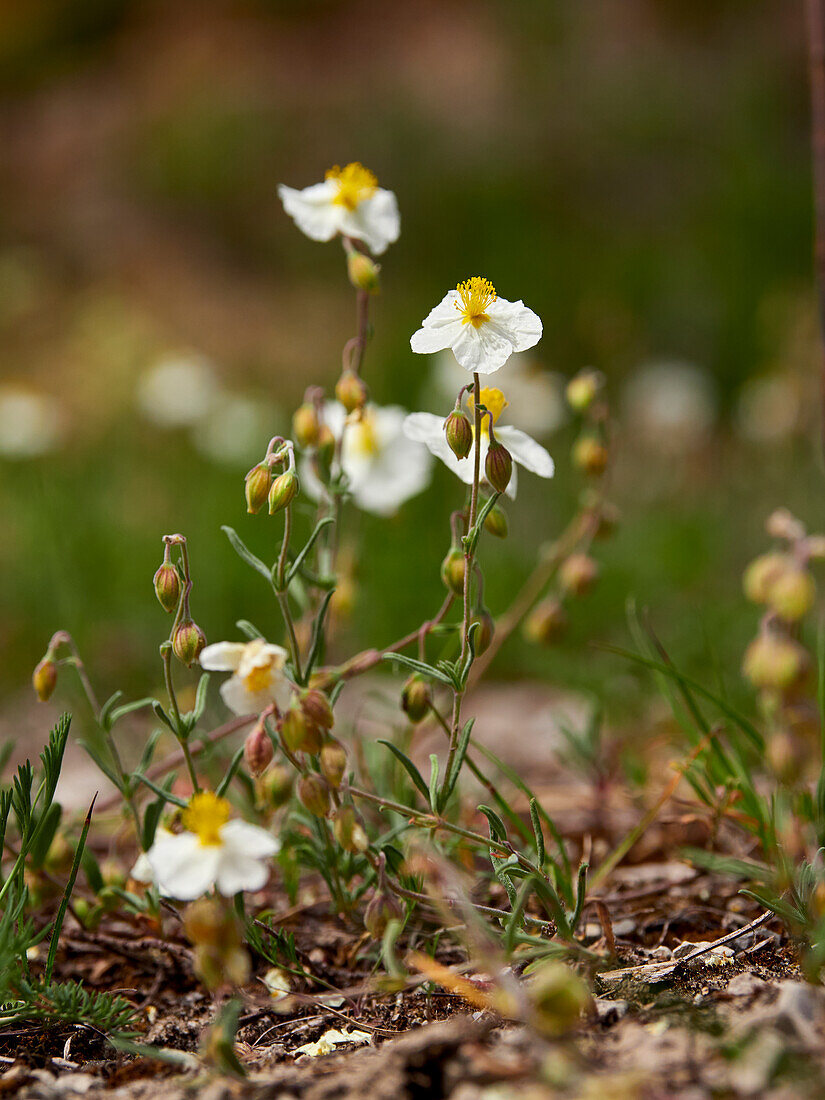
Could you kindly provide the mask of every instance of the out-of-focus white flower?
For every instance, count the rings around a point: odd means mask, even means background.
[[[165,356],[144,372],[138,383],[137,398],[140,409],[149,420],[163,428],[173,428],[195,424],[208,414],[214,407],[220,395],[220,386],[215,369],[206,358],[198,354],[177,354]]]
[[[558,373],[545,370],[527,353],[514,353],[508,362],[507,377],[508,416],[530,434],[539,439],[547,438],[568,420],[568,411],[564,395],[565,379]],[[432,380],[432,398],[437,405],[449,402],[451,408],[458,392],[467,382],[467,375],[450,350],[437,355]]]
[[[312,1057],[322,1056],[333,1052],[336,1046],[352,1043],[359,1044],[366,1044],[372,1041],[372,1035],[362,1030],[354,1030],[348,1033],[335,1029],[329,1029],[315,1042],[308,1043],[296,1048],[294,1054],[302,1054]]]
[[[551,478],[554,472],[554,461],[544,447],[526,433],[510,425],[498,426],[498,419],[508,403],[500,389],[484,387],[480,392],[481,403],[492,413],[495,437],[510,453],[514,462],[543,478]],[[447,443],[444,427],[445,418],[425,412],[409,414],[404,423],[404,432],[409,438],[422,443],[466,484],[471,486],[474,476],[474,448],[465,459],[458,459]],[[482,419],[480,447],[480,461],[482,477],[489,443],[489,418],[485,415]],[[515,464],[506,492],[508,496],[515,500],[517,485],[517,474]],[[468,401],[472,408],[472,397]]]
[[[799,429],[803,416],[803,405],[800,390],[794,379],[781,375],[752,378],[741,387],[734,414],[735,429],[746,439],[757,444],[776,443],[788,438]]]
[[[628,430],[640,441],[655,449],[673,454],[681,454],[695,449],[705,441],[716,419],[717,405],[715,386],[709,373],[701,367],[685,362],[665,361],[645,364],[627,381],[623,396],[623,409]]]
[[[154,873],[146,852],[141,852],[134,864],[130,872],[130,877],[137,882],[148,884],[155,881]],[[155,833],[155,841],[175,835],[173,833],[162,826],[158,826]]]
[[[273,434],[273,423],[282,419],[267,403],[243,395],[225,394],[209,413],[196,424],[192,433],[193,443],[200,453],[211,460],[229,467],[247,467],[257,458],[262,438],[270,438]]]
[[[375,175],[356,161],[341,168],[336,166],[326,172],[324,181],[299,190],[279,184],[278,192],[286,212],[309,238],[319,241],[329,241],[338,234],[363,241],[374,254],[382,254],[389,245],[398,239],[400,232],[400,217],[394,192],[379,188]]]
[[[290,977],[286,972],[281,969],[276,967],[271,967],[266,973],[263,978],[263,983],[273,1000],[276,1001],[282,1000],[290,994],[292,989]]]
[[[264,829],[239,820],[230,820],[230,803],[209,790],[194,794],[181,816],[185,831],[176,835],[159,830],[154,843],[145,856],[160,894],[182,900],[194,900],[214,888],[224,896],[261,889],[269,875],[269,861],[280,849],[280,842]]]
[[[15,385],[2,385],[0,389],[0,457],[15,460],[34,458],[52,451],[59,446],[62,435],[62,421],[57,400],[49,395]]]
[[[208,671],[230,671],[234,674],[221,685],[220,692],[225,703],[235,714],[244,715],[259,713],[273,702],[282,710],[290,704],[291,686],[283,670],[288,654],[284,648],[257,638],[245,643],[222,642],[206,646],[200,654],[200,665]]]
[[[495,372],[504,365],[512,353],[525,350],[535,345],[543,335],[541,319],[521,301],[512,302],[499,298],[493,285],[485,278],[475,276],[459,284],[434,307],[411,338],[411,347],[414,352],[428,354],[451,348],[458,363],[468,371],[486,374]]]
[[[361,509],[380,515],[392,515],[407,500],[422,491],[430,481],[432,463],[427,449],[405,437],[402,429],[407,412],[401,407],[369,405],[349,418],[343,406],[336,402],[327,402],[324,408],[324,420],[337,440],[343,434],[341,450],[341,466],[348,479],[350,491],[355,502]],[[302,485],[313,499],[318,499],[325,490],[306,462],[302,475]]]

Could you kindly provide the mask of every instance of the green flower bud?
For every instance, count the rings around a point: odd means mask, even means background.
[[[381,938],[389,922],[394,919],[401,920],[403,916],[403,911],[397,899],[389,892],[384,891],[374,894],[367,906],[364,915],[364,925],[368,932],[376,939]]]
[[[413,673],[404,684],[401,695],[401,708],[407,715],[411,722],[415,724],[421,721],[428,715],[432,699],[432,693],[430,685],[419,675]]]
[[[347,754],[343,745],[337,739],[329,738],[322,746],[320,752],[320,761],[321,773],[330,785],[335,788],[339,787],[345,773],[347,762]]]
[[[320,427],[316,449],[316,472],[321,481],[325,483],[329,481],[335,450],[335,438],[329,426],[324,424]]]
[[[491,440],[485,462],[485,476],[489,484],[498,492],[504,492],[509,484],[512,474],[512,459],[508,450],[501,444]]]
[[[348,253],[347,260],[348,276],[351,283],[355,288],[373,294],[378,292],[380,288],[380,282],[379,278],[380,266],[367,255],[357,250],[353,250]]]
[[[599,577],[599,568],[594,559],[583,553],[573,553],[561,565],[559,569],[559,583],[564,591],[576,596],[584,595],[594,587]]]
[[[348,413],[352,413],[365,405],[368,399],[368,390],[362,379],[351,370],[345,370],[341,375],[335,387],[335,394],[337,399],[344,407]]]
[[[310,688],[300,693],[299,700],[300,706],[309,722],[324,729],[331,729],[334,723],[334,716],[327,696],[321,690]]]
[[[560,601],[554,597],[549,597],[537,605],[527,617],[523,628],[524,634],[528,641],[548,645],[558,641],[566,632],[568,625],[567,615]]]
[[[487,650],[492,641],[495,631],[495,622],[489,611],[485,608],[480,611],[475,613],[474,618],[480,624],[475,636],[476,655],[479,656]]]
[[[286,804],[290,797],[294,781],[294,775],[292,771],[281,765],[272,765],[261,779],[263,796],[266,803],[273,808],[277,809]]]
[[[303,449],[314,447],[318,442],[320,431],[320,424],[315,406],[309,402],[305,402],[298,407],[293,416],[292,427],[292,434],[297,445]]]
[[[441,566],[441,577],[446,587],[456,595],[463,595],[465,570],[465,561],[463,552],[456,547],[451,547]]]
[[[291,752],[303,752],[313,755],[319,752],[322,744],[322,734],[319,727],[309,722],[300,706],[292,705],[283,716],[280,726],[280,733],[286,748]]]
[[[333,821],[333,833],[337,842],[345,851],[354,852],[365,852],[369,845],[368,838],[358,818],[354,809],[351,805],[344,805],[336,811]]]
[[[32,684],[39,700],[43,702],[48,701],[55,689],[57,682],[57,665],[48,653],[36,666],[32,675]]]
[[[316,773],[309,773],[308,775],[302,776],[298,783],[298,796],[301,802],[308,811],[315,816],[325,817],[329,811],[330,805],[330,797],[328,785],[324,779]]]
[[[808,671],[809,661],[807,653],[797,642],[783,635],[771,632],[762,632],[748,646],[743,659],[742,670],[745,677],[757,688],[783,692],[791,689],[798,685]]]
[[[455,455],[458,459],[465,459],[469,454],[473,445],[473,430],[468,418],[460,409],[454,409],[444,421],[444,428],[448,444]]]
[[[259,720],[247,736],[244,745],[244,756],[249,773],[254,777],[262,775],[274,757],[274,750],[271,739],[268,734],[263,721]]]
[[[196,661],[206,644],[206,638],[202,630],[190,619],[182,621],[175,631],[172,641],[172,646],[175,656],[189,668]]]
[[[269,512],[271,516],[289,506],[299,491],[299,481],[294,471],[288,470],[273,480],[269,493]]]
[[[165,611],[170,613],[176,610],[179,602],[181,589],[180,578],[177,568],[169,561],[164,561],[155,573],[153,580],[154,590],[158,600]]]
[[[506,538],[508,534],[508,522],[506,514],[498,505],[494,505],[485,518],[484,523],[485,529],[492,535],[499,538]]]
[[[591,406],[603,384],[604,379],[600,372],[590,369],[586,369],[581,371],[568,382],[566,389],[567,402],[576,413],[583,413]]]
[[[574,466],[588,475],[596,477],[604,473],[608,463],[609,456],[606,446],[591,434],[585,434],[580,437],[574,445],[572,452],[572,461]]]
[[[769,587],[768,605],[780,618],[787,622],[796,622],[805,616],[811,609],[815,601],[816,591],[815,583],[811,575],[801,567],[793,567],[777,577]]]
[[[746,596],[751,602],[763,604],[767,603],[772,585],[776,579],[790,568],[794,568],[794,562],[790,555],[778,552],[773,552],[758,556],[747,567],[743,576],[743,588]]]
[[[533,1023],[543,1035],[554,1038],[565,1034],[576,1026],[590,1003],[590,994],[583,980],[567,965],[557,960],[541,963],[530,977],[528,988],[534,1011]]]
[[[257,465],[247,474],[245,482],[245,493],[248,513],[257,514],[266,503],[272,483],[272,474],[268,463],[263,462]]]

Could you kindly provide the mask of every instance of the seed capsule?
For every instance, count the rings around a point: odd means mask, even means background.
[[[298,476],[290,470],[283,473],[273,480],[269,493],[269,513],[274,514],[284,509],[293,501],[299,490]]]
[[[464,554],[456,547],[452,547],[443,561],[441,567],[441,578],[448,589],[457,595],[462,595],[464,587],[465,567]]]
[[[455,455],[458,459],[464,459],[469,455],[473,444],[473,431],[468,417],[461,411],[457,409],[451,412],[444,422],[444,428],[448,444]]]
[[[499,538],[506,538],[508,533],[508,522],[506,514],[498,505],[494,505],[485,518],[484,523],[485,529],[492,535]]]
[[[206,638],[202,630],[189,618],[181,622],[175,631],[172,642],[172,647],[176,657],[189,668],[196,661],[206,644]]]
[[[163,562],[154,575],[153,582],[155,593],[161,605],[166,612],[171,613],[178,607],[181,589],[179,574],[175,566],[170,562]]]
[[[587,434],[580,437],[574,445],[572,453],[572,461],[574,466],[590,476],[599,476],[604,473],[608,463],[609,454],[605,445],[592,435]]]
[[[809,659],[804,649],[792,639],[775,633],[760,633],[749,645],[744,655],[742,669],[744,676],[757,688],[780,691],[786,691],[794,687],[805,677],[809,664]]]
[[[262,778],[263,794],[267,803],[275,809],[281,807],[288,801],[291,794],[294,781],[294,775],[292,771],[280,765],[273,765]]]
[[[335,739],[330,738],[322,746],[320,752],[320,761],[321,773],[330,785],[336,788],[340,786],[347,764],[347,753],[342,744]]]
[[[345,851],[354,852],[365,852],[369,845],[368,839],[364,830],[356,815],[354,808],[350,805],[344,805],[338,809],[334,816],[333,825],[333,833],[337,842]]]
[[[794,565],[793,560],[790,555],[778,552],[772,552],[758,556],[748,565],[743,576],[743,587],[746,598],[755,603],[767,603],[772,586],[776,579]]]
[[[529,641],[548,645],[559,640],[567,630],[568,622],[568,617],[560,601],[554,597],[549,597],[537,605],[526,619],[524,626],[524,634]]]
[[[364,916],[364,926],[376,940],[381,937],[392,919],[401,920],[403,916],[403,912],[399,903],[392,894],[383,891],[374,895],[368,904]]]
[[[280,731],[285,745],[290,752],[305,752],[313,755],[319,752],[322,742],[322,734],[319,727],[309,722],[300,706],[294,705],[287,710],[281,722]]]
[[[590,369],[584,369],[568,382],[566,389],[567,402],[576,413],[583,413],[591,406],[603,383],[603,376],[597,371]]]
[[[325,817],[329,811],[330,805],[330,795],[326,781],[315,772],[301,777],[298,784],[298,796],[301,802],[308,811],[315,816]]]
[[[254,777],[261,776],[273,759],[274,753],[272,742],[265,728],[264,722],[259,720],[247,737],[244,744],[244,757],[250,774]]]
[[[485,462],[485,476],[490,485],[498,492],[504,492],[509,484],[512,476],[512,458],[509,452],[501,443],[491,441]]]
[[[324,729],[331,729],[334,723],[334,716],[327,696],[320,690],[311,688],[302,692],[299,698],[300,706],[309,722]]]
[[[401,695],[401,708],[407,715],[411,722],[415,724],[421,721],[428,715],[432,699],[432,694],[430,686],[421,676],[413,673],[404,684]]]
[[[790,623],[800,621],[811,609],[815,601],[816,591],[815,583],[811,575],[803,568],[793,567],[777,577],[769,587],[768,605],[780,618]]]

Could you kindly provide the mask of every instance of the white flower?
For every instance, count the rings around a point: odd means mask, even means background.
[[[198,451],[209,459],[228,467],[249,467],[259,454],[260,438],[273,436],[272,425],[282,418],[268,403],[259,399],[239,394],[224,394],[207,415],[194,427],[192,435],[193,442]]]
[[[421,412],[410,414],[405,420],[404,433],[411,439],[422,443],[466,484],[471,485],[474,477],[474,448],[466,458],[459,460],[448,445],[444,429],[445,419],[433,414]],[[511,454],[514,464],[511,478],[506,491],[508,496],[515,500],[517,485],[516,463],[543,478],[551,478],[554,472],[554,461],[544,447],[526,433],[512,426],[495,426],[495,437]],[[481,403],[492,413],[494,425],[508,403],[500,389],[484,387],[480,390]],[[489,417],[483,416],[480,446],[480,465],[483,478],[484,465],[489,444]],[[472,397],[468,401],[472,408]]]
[[[61,430],[61,417],[57,400],[48,395],[13,385],[5,385],[0,388],[0,456],[14,460],[34,458],[54,450],[60,444]]]
[[[498,297],[494,287],[487,279],[476,276],[458,284],[456,290],[451,290],[423,321],[422,326],[411,338],[411,349],[417,353],[432,353],[451,348],[460,365],[470,372],[489,374],[501,369],[513,352],[523,351],[535,345],[543,335],[541,319],[521,301],[511,302]]]
[[[716,389],[712,376],[700,366],[680,361],[662,361],[644,364],[627,380],[622,397],[623,413],[632,436],[652,449],[678,455],[699,449],[706,441],[713,427],[717,413]]]
[[[281,969],[276,967],[271,967],[266,973],[263,979],[263,983],[273,1000],[278,1001],[283,999],[291,993],[292,989],[290,977],[286,972]]]
[[[336,1046],[350,1043],[365,1044],[371,1042],[372,1036],[365,1031],[357,1030],[348,1033],[335,1029],[330,1029],[323,1034],[318,1041],[302,1045],[295,1050],[295,1054],[303,1054],[314,1057],[330,1054]]]
[[[403,431],[407,411],[397,406],[381,407],[369,404],[358,414],[348,417],[343,406],[336,402],[328,402],[324,409],[324,420],[337,440],[343,431],[341,451],[341,466],[349,481],[349,489],[356,504],[364,510],[381,515],[391,515],[408,499],[422,491],[430,481],[432,463],[426,448],[406,437]],[[312,499],[318,499],[325,491],[307,462],[302,473],[302,484]]]
[[[283,647],[266,642],[262,639],[255,639],[246,643],[221,642],[206,646],[200,654],[200,665],[208,671],[230,671],[234,674],[220,686],[221,696],[228,707],[238,715],[258,713],[273,702],[283,710],[290,704],[291,684],[282,670],[289,654]]]
[[[228,801],[208,790],[194,794],[181,816],[185,831],[175,835],[159,829],[154,843],[145,856],[160,894],[182,900],[193,900],[204,895],[214,887],[224,896],[261,889],[269,876],[268,860],[280,850],[280,843],[265,830],[239,820],[229,820],[230,808]]]
[[[171,428],[195,424],[213,410],[220,394],[220,387],[214,367],[205,357],[197,354],[174,354],[163,357],[143,374],[139,381],[137,395],[138,404],[146,417],[160,427]]]
[[[338,234],[363,241],[374,254],[383,253],[389,245],[398,239],[400,232],[400,217],[394,192],[378,188],[376,176],[357,162],[346,165],[343,169],[336,166],[325,173],[325,181],[300,190],[281,185],[278,189],[285,211],[309,238],[319,241],[329,241]]]

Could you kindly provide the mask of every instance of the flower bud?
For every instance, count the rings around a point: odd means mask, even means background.
[[[454,409],[444,421],[444,428],[448,445],[458,459],[464,459],[469,455],[473,444],[473,430],[468,418],[460,409]]]
[[[589,555],[582,553],[573,553],[561,565],[559,569],[559,582],[563,590],[573,595],[578,596],[584,595],[594,587],[599,577],[599,566]]]
[[[315,446],[318,442],[320,431],[320,424],[315,406],[309,402],[305,402],[298,407],[293,415],[292,426],[292,434],[295,441],[300,448],[307,449]]]
[[[263,721],[259,720],[247,736],[244,745],[244,756],[249,773],[254,777],[262,775],[274,757],[274,749],[270,738],[267,732]]]
[[[742,667],[743,674],[755,687],[783,692],[795,687],[804,677],[808,669],[809,661],[806,651],[795,641],[785,636],[771,632],[762,632],[749,645],[744,655]]]
[[[549,645],[559,640],[566,632],[568,625],[568,617],[560,601],[554,597],[548,597],[536,606],[526,619],[523,630],[526,638],[531,642]]]
[[[789,784],[799,777],[803,761],[800,743],[785,729],[779,729],[770,735],[766,744],[766,757],[770,768],[780,782]]]
[[[465,560],[463,552],[454,546],[450,549],[441,566],[441,577],[446,587],[456,595],[464,594]]]
[[[598,476],[604,473],[608,462],[608,451],[604,444],[591,434],[585,434],[580,437],[573,446],[572,455],[572,461],[574,466],[590,476]]]
[[[274,809],[278,809],[288,801],[292,791],[294,776],[292,771],[280,765],[273,765],[262,778],[262,789],[265,802]]]
[[[307,720],[312,724],[327,730],[332,728],[334,721],[333,713],[327,696],[318,689],[311,688],[300,693],[299,704]]]
[[[245,493],[248,513],[257,514],[266,503],[272,483],[272,474],[268,463],[263,462],[254,467],[246,476],[245,487]]]
[[[772,585],[777,578],[789,568],[793,568],[794,563],[790,555],[778,552],[773,552],[759,556],[748,565],[743,576],[743,587],[746,598],[755,603],[767,603]]]
[[[541,964],[530,977],[528,988],[535,1015],[532,1022],[543,1035],[554,1038],[565,1034],[575,1027],[590,1002],[590,995],[585,984],[572,968],[556,959]]]
[[[183,928],[189,942],[194,946],[218,946],[227,930],[227,914],[222,904],[216,898],[202,897],[187,906],[183,915]]]
[[[484,527],[491,535],[501,538],[506,538],[508,533],[508,522],[506,514],[498,505],[494,505],[485,518],[484,523]]]
[[[432,700],[431,686],[419,675],[413,673],[403,685],[401,696],[401,707],[412,723],[416,724],[423,720],[428,714]]]
[[[320,752],[320,761],[321,773],[330,785],[335,788],[339,787],[345,773],[347,762],[347,754],[343,745],[337,739],[331,738],[322,745]]]
[[[39,700],[43,702],[48,701],[55,689],[57,682],[57,665],[48,653],[37,665],[32,674],[32,683]]]
[[[336,811],[333,821],[333,833],[337,842],[345,851],[354,852],[365,852],[369,845],[368,839],[352,805],[344,805]]]
[[[366,404],[368,397],[368,390],[362,379],[351,370],[345,370],[341,375],[335,387],[335,394],[337,399],[344,407],[348,413],[352,413]]]
[[[816,592],[815,583],[811,575],[803,568],[794,566],[777,577],[769,587],[768,605],[780,618],[787,622],[796,622],[805,616],[814,604]]]
[[[383,936],[384,931],[391,920],[401,920],[403,916],[403,911],[397,899],[392,894],[385,891],[381,891],[373,895],[365,910],[364,917],[364,924],[366,929],[374,938],[378,939]]]
[[[308,775],[302,776],[298,783],[298,796],[301,802],[308,811],[315,816],[326,817],[330,807],[330,796],[328,786],[325,780],[316,773],[309,773]]]
[[[509,484],[512,474],[512,459],[508,450],[501,444],[491,440],[485,462],[485,475],[489,484],[498,492],[504,492]]]
[[[489,611],[486,608],[476,613],[475,619],[480,624],[475,637],[476,656],[481,656],[489,647],[495,634],[495,622]]]
[[[318,726],[309,722],[301,707],[292,704],[283,717],[280,727],[281,736],[287,749],[291,752],[304,752],[315,755],[320,749],[322,742],[322,734]]]
[[[322,482],[327,483],[330,477],[331,468],[335,452],[335,438],[328,425],[324,424],[320,427],[316,449],[316,471]]]
[[[206,644],[206,638],[202,630],[190,619],[182,621],[175,631],[172,641],[172,646],[175,656],[189,668],[196,661]]]
[[[180,578],[177,568],[169,561],[164,561],[154,575],[153,582],[155,593],[161,605],[166,612],[174,612],[178,606],[181,591]]]
[[[377,293],[381,287],[379,278],[380,266],[373,261],[368,255],[354,249],[348,253],[347,260],[348,277],[351,283],[356,289],[365,291],[369,293]]]
[[[805,535],[805,526],[786,508],[778,508],[768,518],[766,522],[766,531],[770,537],[795,542],[801,540]]]
[[[583,413],[591,406],[603,384],[603,377],[600,372],[590,369],[586,369],[581,371],[568,382],[566,389],[567,402],[576,413]]]
[[[290,505],[299,491],[299,484],[297,476],[294,471],[288,470],[273,480],[268,497],[270,515],[275,514]]]

